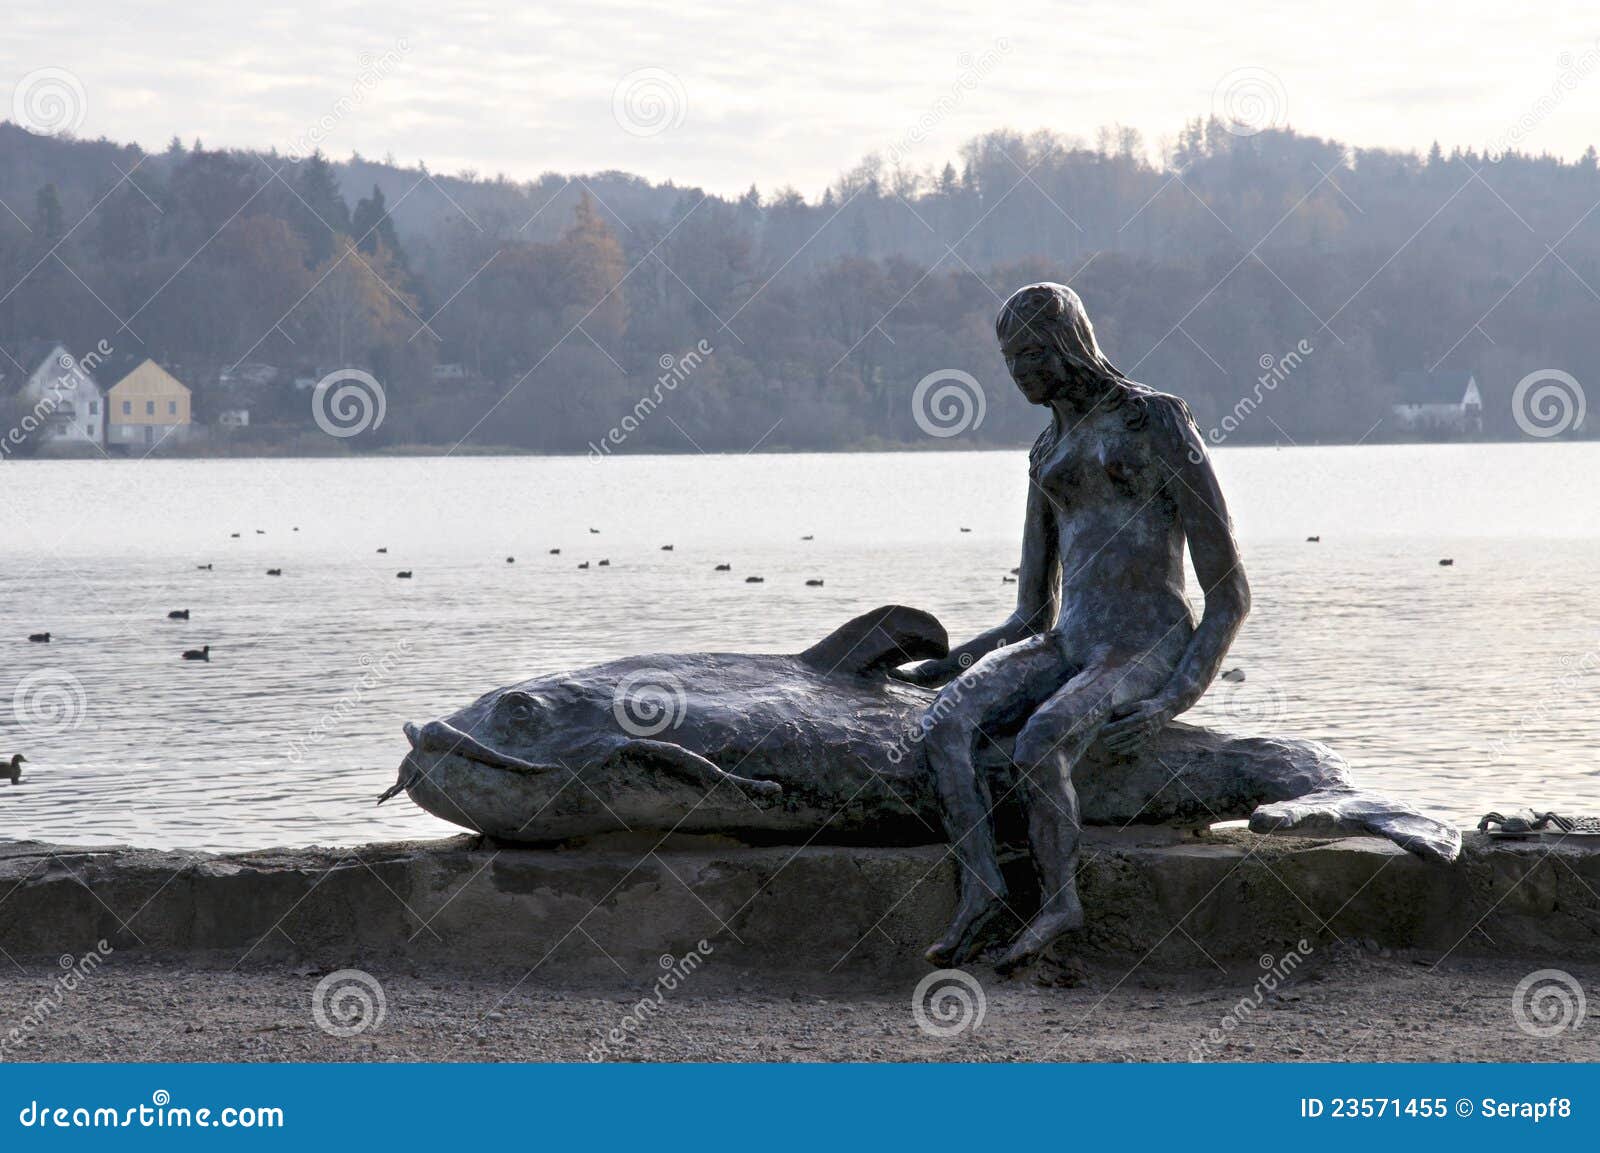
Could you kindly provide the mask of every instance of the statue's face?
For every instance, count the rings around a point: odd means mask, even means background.
[[[1030,403],[1043,405],[1062,394],[1070,379],[1068,365],[1057,348],[1051,343],[1029,332],[1024,332],[1003,347],[1002,351],[1012,378],[1023,395]]]

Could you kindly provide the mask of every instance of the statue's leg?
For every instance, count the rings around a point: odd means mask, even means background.
[[[944,829],[959,866],[959,911],[944,935],[925,954],[937,965],[958,965],[976,953],[1006,912],[1006,887],[999,867],[992,818],[992,804],[985,776],[974,767],[978,740],[1015,729],[1069,677],[1071,671],[1056,639],[1038,637],[992,652],[944,688],[924,715],[924,747],[940,800]]]
[[[1107,659],[1092,663],[1040,706],[1019,734],[1012,754],[1027,811],[1030,846],[1040,879],[1042,895],[1040,910],[996,966],[1003,973],[1035,959],[1062,934],[1083,927],[1084,915],[1075,884],[1080,834],[1079,806],[1071,775],[1093,744],[1113,708],[1125,702],[1145,699],[1166,683],[1170,670],[1160,662]]]

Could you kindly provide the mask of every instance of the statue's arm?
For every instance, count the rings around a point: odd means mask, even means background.
[[[1118,706],[1101,734],[1102,743],[1111,752],[1125,755],[1157,732],[1169,720],[1194,706],[1215,678],[1229,648],[1250,609],[1250,592],[1224,499],[1202,437],[1191,419],[1180,415],[1172,421],[1159,457],[1171,473],[1167,489],[1175,499],[1188,541],[1191,560],[1205,597],[1203,616],[1167,685],[1153,698]]]
[[[1202,619],[1164,693],[1180,714],[1193,706],[1210,686],[1250,608],[1250,592],[1223,494],[1199,431],[1190,418],[1176,420],[1174,443],[1166,458],[1173,475],[1168,488],[1176,500],[1187,539],[1194,570],[1205,596]]]
[[[1060,608],[1061,570],[1058,524],[1049,496],[1030,475],[1021,558],[1018,573],[1018,600],[1016,610],[1002,628],[1010,631],[1003,644],[1049,631],[1056,623]]]
[[[1025,515],[1022,554],[1018,572],[1018,607],[1005,621],[953,649],[947,657],[910,666],[894,673],[901,679],[924,685],[942,685],[989,652],[1053,628],[1060,608],[1060,563],[1057,528],[1048,497],[1036,483],[1030,483]]]

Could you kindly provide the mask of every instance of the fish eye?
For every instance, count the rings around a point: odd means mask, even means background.
[[[514,722],[526,722],[533,717],[535,709],[535,703],[529,694],[519,691],[513,691],[505,694],[501,699],[502,708],[506,716]]]

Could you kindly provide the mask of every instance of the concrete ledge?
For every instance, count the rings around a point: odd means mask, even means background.
[[[631,971],[665,954],[681,956],[705,938],[732,963],[773,971],[870,971],[886,975],[923,970],[920,953],[953,911],[954,872],[943,848],[752,847],[708,837],[668,841],[611,839],[568,850],[495,849],[466,836],[439,841],[217,855],[21,844],[0,846],[0,947],[14,956],[77,953],[103,938],[117,948],[216,953],[222,962],[317,958],[341,961],[398,954],[434,964],[536,965],[548,976],[615,973],[609,955]],[[1394,948],[1600,959],[1600,847],[1590,842],[1510,842],[1470,834],[1456,865],[1429,864],[1377,839],[1330,841],[1256,837],[1240,830],[1196,836],[1163,830],[1090,830],[1080,881],[1090,923],[1074,947],[1093,954],[1139,956],[1169,966],[1209,965],[1199,950],[1223,962],[1273,953],[1300,939],[1352,938]],[[1015,862],[1018,908],[1028,899],[1025,862]]]

